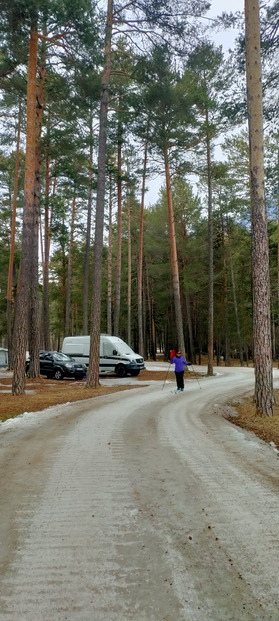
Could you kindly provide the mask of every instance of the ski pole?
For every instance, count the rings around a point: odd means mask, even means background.
[[[189,366],[191,366],[195,377],[199,385],[199,386],[201,390],[201,386],[197,376],[195,372],[192,364]]]
[[[163,390],[166,382],[169,371],[171,364],[170,362],[167,372],[166,377],[164,383],[162,387],[162,391]]]

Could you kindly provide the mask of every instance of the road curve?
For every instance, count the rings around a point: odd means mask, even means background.
[[[252,369],[222,369],[219,375],[201,380],[186,382],[185,392],[178,395],[171,393],[170,384],[157,384],[27,415],[0,425],[1,459],[0,508],[0,621],[210,621],[279,620],[279,459],[273,449],[251,434],[233,426],[221,416],[219,407],[226,399],[252,388],[254,379]]]

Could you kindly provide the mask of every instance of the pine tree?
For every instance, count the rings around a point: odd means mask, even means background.
[[[258,413],[267,416],[273,416],[273,392],[271,329],[270,304],[269,255],[265,200],[264,177],[263,115],[262,96],[259,6],[258,1],[245,0],[246,71],[247,87],[247,99],[249,134],[252,218],[252,256],[253,278],[253,312],[254,336],[255,388],[256,409]]]

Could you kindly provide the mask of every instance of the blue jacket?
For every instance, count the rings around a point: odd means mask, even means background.
[[[177,357],[178,356],[174,356],[171,361],[171,364],[175,363],[175,372],[180,372],[184,370],[184,366],[188,366],[188,364],[186,360],[185,360],[183,356]]]

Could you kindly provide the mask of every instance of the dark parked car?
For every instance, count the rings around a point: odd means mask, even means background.
[[[49,378],[53,378],[57,380],[63,379],[65,377],[75,378],[76,380],[81,379],[86,375],[86,365],[78,363],[71,357],[62,353],[54,351],[45,351],[40,353],[40,374],[45,375]],[[30,359],[26,363],[26,374],[29,374]]]

